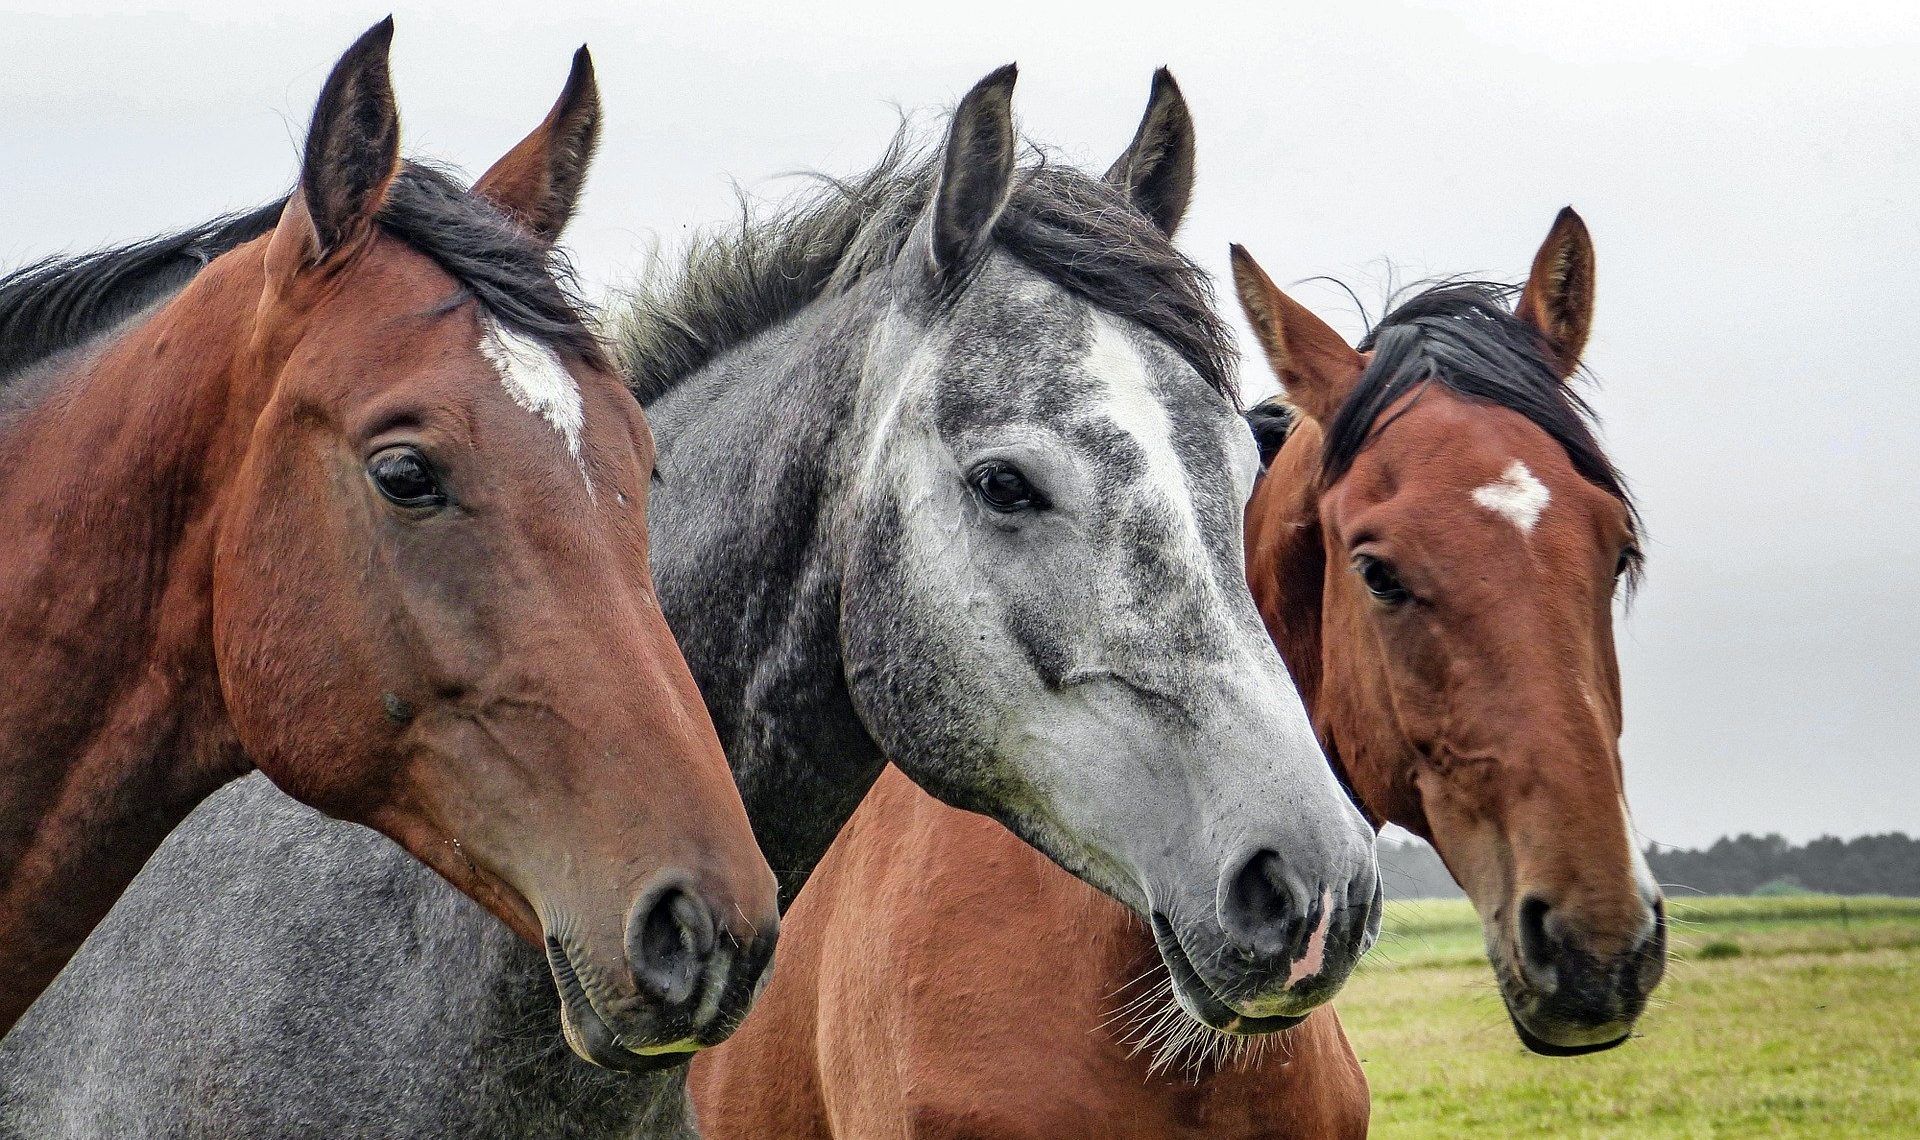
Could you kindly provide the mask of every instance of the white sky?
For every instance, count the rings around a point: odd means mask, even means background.
[[[1601,262],[1598,328],[1590,353],[1607,440],[1638,491],[1652,532],[1649,584],[1622,628],[1630,799],[1647,838],[1689,845],[1735,830],[1779,830],[1794,838],[1920,827],[1918,608],[1909,594],[1920,565],[1920,412],[1906,342],[1920,325],[1920,4],[1663,2],[1131,3],[594,4],[401,3],[394,63],[407,149],[479,171],[535,123],[557,93],[574,46],[592,45],[607,109],[607,137],[570,244],[595,289],[637,274],[651,248],[733,215],[732,183],[777,198],[793,170],[855,171],[874,159],[896,124],[895,106],[939,110],[998,63],[1022,64],[1015,105],[1028,133],[1102,170],[1134,130],[1154,66],[1170,64],[1192,103],[1201,137],[1200,189],[1182,241],[1219,275],[1229,241],[1243,241],[1281,281],[1332,273],[1373,304],[1384,294],[1388,257],[1402,280],[1455,271],[1518,278],[1559,205],[1576,204],[1594,232]],[[274,197],[290,185],[310,105],[333,58],[388,5],[0,0],[0,266],[172,229]],[[1335,291],[1306,284],[1297,293],[1350,333],[1358,326]],[[1250,360],[1249,393],[1272,384]]]

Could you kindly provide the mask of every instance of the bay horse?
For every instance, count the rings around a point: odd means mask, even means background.
[[[646,425],[572,298],[550,242],[571,213],[599,130],[599,97],[583,53],[551,115],[468,192],[442,173],[400,159],[386,20],[364,34],[331,70],[311,119],[297,189],[284,203],[182,237],[27,269],[0,283],[0,316],[10,368],[0,408],[0,651],[11,666],[0,724],[0,1030],[16,1024],[171,830],[209,793],[255,767],[305,804],[381,832],[544,953],[566,1038],[582,1056],[613,1067],[660,1067],[732,1030],[764,969],[777,925],[774,885],[650,580],[645,515],[654,451]],[[359,937],[365,916],[343,917],[343,935]]]
[[[1664,965],[1663,903],[1631,838],[1617,746],[1622,710],[1611,628],[1615,590],[1640,564],[1637,517],[1569,382],[1591,322],[1594,252],[1583,222],[1569,209],[1555,223],[1513,308],[1499,286],[1447,283],[1404,301],[1356,349],[1276,287],[1242,249],[1232,251],[1238,295],[1287,395],[1251,414],[1271,461],[1248,506],[1248,577],[1266,623],[1299,683],[1327,753],[1374,822],[1392,820],[1433,842],[1484,918],[1489,955],[1520,1039],[1532,1050],[1557,1056],[1613,1047],[1626,1037]],[[952,810],[889,775],[854,815],[787,919],[780,970],[742,1034],[692,1063],[691,1086],[707,1138],[1219,1138],[1271,1140],[1365,1136],[1370,1121],[1367,1081],[1331,1007],[1264,1042],[1197,1026],[1170,1003],[1149,935],[1132,914],[1048,865],[990,821]],[[1063,930],[1074,950],[1038,959],[1027,948]]]
[[[1333,777],[1244,583],[1243,510],[1259,461],[1232,394],[1230,334],[1215,313],[1205,275],[1168,240],[1191,189],[1190,121],[1164,76],[1140,131],[1106,179],[1019,154],[1009,67],[987,76],[957,106],[942,145],[927,154],[900,142],[866,175],[826,183],[816,197],[696,246],[679,272],[625,303],[612,324],[625,368],[661,442],[650,528],[658,593],[725,745],[759,839],[790,901],[890,758],[920,787],[999,822],[1142,916],[1197,1014],[1224,1026],[1291,1024],[1340,984],[1377,929],[1372,833]],[[0,1128],[39,1138],[144,1132],[183,1138],[269,1134],[291,1119],[320,1135],[571,1137],[692,1136],[681,1072],[640,1081],[580,1066],[555,1045],[537,960],[404,861],[255,784],[218,798],[174,835],[86,949],[0,1051]],[[251,835],[298,835],[298,858],[244,858]],[[1062,944],[1052,931],[1026,947],[1038,959],[1057,958]]]

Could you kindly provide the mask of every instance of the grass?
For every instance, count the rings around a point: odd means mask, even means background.
[[[1477,919],[1463,900],[1390,903],[1382,943],[1335,1003],[1372,1084],[1375,1140],[1462,1136],[1615,1138],[1920,1137],[1920,899],[1797,897],[1672,900],[1674,959],[1635,1040],[1613,1051],[1584,1058],[1550,1059],[1527,1054],[1513,1036],[1481,949]]]

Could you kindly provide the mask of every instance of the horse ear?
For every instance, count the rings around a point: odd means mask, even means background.
[[[1161,67],[1154,75],[1148,108],[1131,143],[1104,176],[1107,182],[1119,189],[1165,233],[1172,236],[1187,211],[1193,191],[1195,163],[1195,134],[1192,119],[1183,95],[1168,69]]]
[[[312,236],[310,260],[320,260],[368,235],[390,184],[398,171],[398,117],[388,67],[394,20],[390,16],[364,33],[341,57],[323,86],[306,139],[299,192]]]
[[[1286,391],[1288,401],[1303,414],[1324,425],[1329,424],[1364,370],[1364,358],[1327,324],[1279,290],[1242,246],[1231,246],[1232,273],[1241,305],[1276,375]]]
[[[934,198],[930,240],[932,265],[937,275],[951,279],[966,274],[988,249],[993,229],[1012,192],[1017,140],[1011,110],[1011,95],[1017,76],[1017,67],[1011,63],[989,74],[971,89],[954,112],[944,151],[942,167]]]
[[[592,62],[587,48],[583,45],[573,57],[572,67],[561,95],[540,125],[496,163],[475,183],[473,190],[528,229],[536,237],[549,244],[556,242],[574,212],[588,169],[599,140],[601,108]]]
[[[1534,326],[1544,338],[1562,378],[1570,377],[1578,366],[1591,329],[1595,291],[1595,255],[1591,237],[1582,219],[1570,206],[1561,210],[1550,232],[1534,259],[1528,281],[1516,306],[1516,314]]]

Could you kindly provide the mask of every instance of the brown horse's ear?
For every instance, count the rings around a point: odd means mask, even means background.
[[[1335,330],[1281,291],[1241,245],[1231,246],[1231,261],[1236,290],[1244,311],[1291,405],[1323,426],[1329,424],[1363,373],[1365,361]]]
[[[575,54],[567,82],[557,102],[539,126],[495,164],[475,183],[473,190],[528,229],[536,237],[549,244],[557,241],[573,213],[599,139],[602,112],[589,51],[584,45]]]
[[[934,198],[930,237],[930,254],[935,275],[952,281],[968,273],[989,248],[993,229],[1011,196],[1016,158],[1016,134],[1012,118],[1011,98],[1018,67],[1009,63],[986,76],[969,91],[954,112],[942,158],[942,167]]]
[[[393,21],[390,16],[364,33],[339,60],[323,87],[306,139],[298,196],[305,210],[288,211],[287,222],[302,220],[310,227],[308,262],[324,259],[369,235],[389,185],[398,172],[398,119],[388,67]]]
[[[1527,283],[1516,306],[1516,314],[1532,324],[1543,335],[1561,378],[1566,379],[1577,369],[1591,329],[1595,290],[1595,255],[1591,237],[1582,219],[1570,206],[1562,209],[1533,263]]]
[[[1185,99],[1168,69],[1163,67],[1154,73],[1148,108],[1130,145],[1105,174],[1105,180],[1119,189],[1166,234],[1173,235],[1188,209],[1193,191],[1195,164],[1195,130]]]

